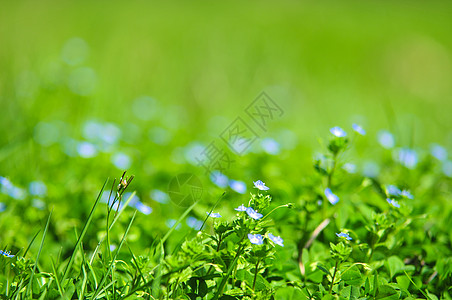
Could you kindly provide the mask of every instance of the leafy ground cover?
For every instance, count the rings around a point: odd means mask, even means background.
[[[450,3],[444,2],[329,2],[325,5],[305,2],[250,2],[174,4],[110,1],[108,9],[103,3],[3,1],[0,11],[0,103],[2,109],[0,147],[0,298],[11,299],[451,299],[451,271],[452,125],[450,121],[452,62]],[[252,134],[242,137],[233,130],[243,124]],[[207,157],[218,159],[206,165]]]

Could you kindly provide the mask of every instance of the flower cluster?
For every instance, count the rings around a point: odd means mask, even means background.
[[[258,245],[262,245],[264,241],[264,239],[263,241],[264,236],[260,234],[248,234],[248,238],[252,244]],[[283,240],[280,236],[274,236],[273,234],[269,233],[265,236],[268,238],[274,243],[282,247],[284,247]]]

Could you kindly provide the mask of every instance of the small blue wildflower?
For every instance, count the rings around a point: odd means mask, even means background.
[[[115,249],[116,251],[117,246],[114,244],[110,244],[110,250],[112,253]]]
[[[263,244],[263,239],[262,235],[258,234],[248,234],[248,238],[252,244],[259,245]]]
[[[4,212],[6,209],[6,205],[2,202],[0,202],[0,212]]]
[[[391,196],[397,197],[401,195],[402,191],[397,187],[394,185],[387,185],[386,188],[387,194]]]
[[[269,190],[269,189],[265,184],[265,183],[260,180],[256,180],[258,181],[253,182],[255,187],[256,188],[260,190]]]
[[[257,220],[263,217],[263,215],[255,211],[253,208],[249,207],[247,208],[246,209],[246,213],[252,218],[256,220]]]
[[[364,163],[363,168],[363,174],[368,177],[370,178],[374,178],[377,177],[380,171],[380,168],[378,164],[372,161],[368,161]]]
[[[10,251],[5,251],[7,252],[0,250],[0,255],[2,255],[6,257],[11,258],[15,256],[13,255],[12,254],[11,256]]]
[[[246,189],[246,184],[244,182],[240,181],[233,180],[229,180],[229,184],[230,188],[238,193],[243,194],[246,192],[247,188]]]
[[[247,206],[246,208],[243,204],[238,207],[234,209],[237,211],[241,211],[239,212],[246,211],[247,210]]]
[[[189,216],[186,222],[189,227],[194,229],[196,230],[200,230],[201,226],[203,225],[203,221],[196,219],[195,217]]]
[[[414,197],[410,192],[406,190],[402,190],[401,194],[400,195],[404,197],[409,199],[413,199]]]
[[[353,130],[360,134],[361,135],[366,135],[366,131],[359,125],[357,124],[353,124],[352,126]]]
[[[440,145],[436,144],[432,144],[430,148],[431,155],[437,159],[441,161],[445,161],[447,158],[448,154],[446,149]]]
[[[330,188],[326,188],[324,191],[324,193],[329,202],[333,205],[335,205],[338,201],[339,203],[339,197],[337,195],[333,194]]]
[[[168,228],[171,228],[176,224],[177,220],[173,219],[167,219],[165,223]],[[178,230],[181,228],[181,224],[179,223],[176,227],[175,229]]]
[[[223,217],[218,213],[212,213],[208,214],[210,213],[208,212],[205,213],[207,214],[211,217],[214,218],[218,218]]]
[[[387,198],[387,202],[393,206],[397,208],[400,208],[400,204],[396,201],[393,199]]]
[[[268,233],[268,235],[269,239],[275,243],[276,244],[280,246],[284,247],[283,240],[280,236],[277,236],[277,237],[270,233]]]
[[[130,168],[132,161],[129,155],[126,154],[122,152],[118,152],[111,157],[111,161],[118,169],[122,169],[122,170]]]
[[[153,209],[145,204],[139,201],[140,202],[135,203],[134,207],[143,214],[148,215],[152,213]]]
[[[47,188],[45,184],[41,181],[34,181],[29,184],[29,193],[34,196],[45,196],[47,192]]]
[[[347,172],[351,174],[352,174],[356,173],[357,169],[356,165],[351,163],[348,163],[344,164],[342,168]]]
[[[265,152],[272,155],[276,155],[280,153],[280,145],[278,142],[271,138],[266,138],[262,140],[261,145]]]
[[[168,194],[160,190],[156,189],[152,190],[151,189],[150,195],[151,199],[152,199],[162,204],[166,204],[169,203],[169,198]]]
[[[393,134],[386,130],[382,130],[378,132],[377,139],[381,146],[387,149],[393,148],[395,146],[395,142]]]
[[[452,161],[450,160],[448,160],[444,162],[442,166],[442,170],[445,175],[452,178]]]
[[[97,149],[95,145],[89,142],[79,142],[77,146],[77,151],[79,155],[80,156],[84,158],[91,158],[96,156],[97,154]]]
[[[352,238],[348,235],[350,234],[346,233],[340,232],[342,233],[336,233],[337,236],[341,238],[345,238],[347,240],[352,240]]]
[[[334,136],[339,137],[344,137],[348,134],[340,127],[337,126],[332,128],[331,127],[330,131]]]
[[[212,182],[216,185],[221,188],[225,188],[229,185],[228,184],[229,181],[227,176],[218,171],[215,171],[210,173],[210,178]]]
[[[400,163],[404,166],[409,169],[414,169],[416,166],[418,162],[418,157],[416,151],[412,149],[408,148],[401,148],[398,153],[398,159]]]

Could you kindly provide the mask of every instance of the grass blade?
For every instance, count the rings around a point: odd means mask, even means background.
[[[91,210],[87,220],[85,223],[80,236],[77,241],[72,252],[72,254],[66,267],[62,277],[61,281],[64,285],[64,282],[71,268],[77,250],[79,246],[79,245],[84,237],[91,222],[94,214],[94,212],[98,204],[105,187],[108,181],[108,178],[104,183]]]
[[[27,288],[26,295],[27,297],[32,289],[33,279],[37,266],[40,255],[43,247],[47,231],[48,231],[48,227],[52,213],[52,211],[51,211],[47,220],[43,234],[43,235],[40,246],[33,269],[30,277],[30,281]]]

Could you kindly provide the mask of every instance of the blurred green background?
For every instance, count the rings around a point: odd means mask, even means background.
[[[222,192],[192,160],[211,141],[221,142],[217,137],[237,116],[245,117],[244,109],[264,90],[284,111],[283,116],[272,121],[248,155],[235,157],[235,164],[224,173],[231,178],[244,181],[250,190],[253,180],[261,179],[271,186],[279,185],[280,200],[297,194],[290,188],[311,170],[312,156],[322,148],[318,140],[329,135],[329,128],[338,125],[351,132],[351,123],[359,123],[368,131],[367,138],[357,143],[355,155],[365,160],[375,159],[382,150],[376,139],[379,130],[385,129],[395,134],[397,147],[406,146],[425,151],[434,142],[452,148],[452,76],[451,1],[272,1],[224,2],[202,1],[169,3],[148,1],[0,1],[0,106],[2,110],[0,144],[0,174],[25,191],[31,181],[45,182],[46,190],[39,209],[22,210],[23,205],[4,195],[0,196],[11,216],[0,220],[0,236],[5,244],[23,247],[35,231],[27,226],[35,222],[42,225],[51,207],[56,205],[54,239],[62,239],[76,225],[82,224],[103,181],[108,177],[119,177],[124,169],[137,176],[132,185],[142,202],[152,207],[155,220],[141,219],[146,228],[162,227],[166,218],[177,218],[184,209],[159,203],[157,191],[165,191],[171,178],[182,172],[195,172],[204,183],[206,200],[197,213],[201,219],[205,210]],[[268,150],[260,143],[267,138],[278,142],[277,151]],[[134,238],[155,233],[140,233],[138,228]],[[33,197],[23,196],[28,203],[33,203]],[[23,229],[23,235],[14,235],[18,228]],[[238,195],[229,193],[229,200]]]

